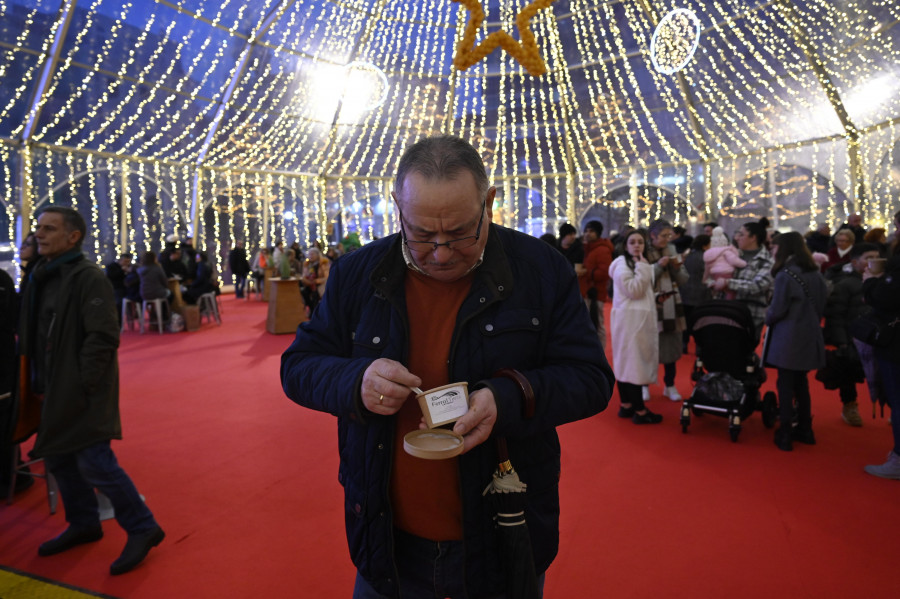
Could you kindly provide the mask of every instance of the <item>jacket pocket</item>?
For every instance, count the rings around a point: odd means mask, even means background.
[[[480,319],[478,324],[485,356],[502,367],[514,363],[519,370],[529,368],[539,359],[539,352],[536,348],[540,347],[539,339],[546,324],[540,312],[534,309],[521,308],[512,310],[500,311],[492,315],[486,315]]]
[[[376,358],[382,356],[388,344],[388,322],[378,323],[371,320],[369,321],[361,321],[353,335],[353,357]]]

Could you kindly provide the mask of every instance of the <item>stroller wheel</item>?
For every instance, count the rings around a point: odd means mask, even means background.
[[[732,442],[737,442],[740,433],[742,429],[740,417],[735,414],[730,414],[729,419],[729,432]]]
[[[763,423],[766,428],[771,428],[777,423],[778,411],[776,393],[769,391],[764,394],[761,407]]]

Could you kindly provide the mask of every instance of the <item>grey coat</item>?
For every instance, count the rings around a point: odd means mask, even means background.
[[[818,271],[803,272],[797,265],[789,264],[775,276],[773,297],[764,321],[769,328],[768,351],[765,358],[768,365],[791,370],[804,371],[815,370],[825,365],[825,351],[821,323],[824,314],[827,292],[825,280]],[[799,282],[798,283],[787,271],[789,269],[807,284],[809,298]]]

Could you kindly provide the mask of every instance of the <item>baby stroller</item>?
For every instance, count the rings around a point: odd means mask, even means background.
[[[756,410],[761,411],[764,425],[768,428],[774,427],[778,412],[776,394],[770,391],[760,401],[760,387],[766,379],[766,373],[754,351],[757,343],[754,324],[748,307],[741,302],[725,300],[712,300],[696,307],[691,315],[689,325],[696,344],[696,358],[692,379],[696,383],[691,396],[683,402],[680,421],[683,433],[687,433],[692,413],[697,416],[708,413],[728,418],[731,441],[736,442],[742,428],[742,422]]]

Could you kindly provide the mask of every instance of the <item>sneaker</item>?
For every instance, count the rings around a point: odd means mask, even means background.
[[[657,414],[650,411],[651,410],[646,410],[644,414],[639,414],[635,412],[632,418],[633,424],[656,424],[661,422],[663,418],[662,415]]]
[[[648,386],[642,386],[642,398],[644,402],[649,401],[651,398],[650,392]]]
[[[887,461],[881,465],[868,465],[863,469],[869,474],[883,478],[900,480],[900,455],[892,451],[888,455]]]
[[[842,418],[848,425],[856,427],[862,427],[863,422],[858,409],[858,405],[856,401],[852,401],[844,404],[842,410]]]
[[[670,386],[672,387],[667,386],[664,390],[663,395],[667,397],[673,401],[680,401],[683,399],[675,386]]]

